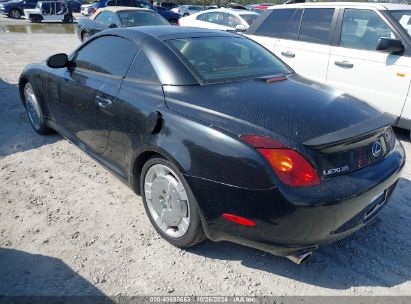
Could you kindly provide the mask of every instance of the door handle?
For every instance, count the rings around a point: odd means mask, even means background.
[[[286,52],[281,52],[282,55],[289,58],[293,58],[295,57],[295,53],[291,52],[292,51],[288,51]]]
[[[335,65],[336,65],[343,68],[353,68],[354,64],[351,63],[345,60],[343,61],[335,61]]]
[[[112,105],[113,102],[109,99],[103,98],[99,96],[98,95],[95,99],[97,106],[101,108],[105,108]]]

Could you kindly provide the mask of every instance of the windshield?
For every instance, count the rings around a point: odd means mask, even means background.
[[[158,14],[154,12],[138,11],[121,11],[117,13],[124,27],[146,26],[159,25],[171,25],[168,21]]]
[[[396,11],[390,11],[390,12],[393,16],[402,26],[410,35],[411,31],[411,10],[400,10]]]
[[[256,43],[241,37],[202,37],[200,38],[191,38],[170,40],[169,42],[172,46],[180,54],[183,59],[206,83],[221,82],[258,77],[262,76],[288,73],[292,72],[284,65],[271,53]]]
[[[240,14],[241,17],[246,21],[248,25],[250,25],[260,16],[253,14]]]

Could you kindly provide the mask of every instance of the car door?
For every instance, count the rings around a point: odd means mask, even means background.
[[[252,39],[256,41],[264,46],[272,52],[277,54],[275,50],[276,45],[280,38],[284,36],[287,26],[286,26],[296,11],[295,7],[290,9],[280,9],[270,10],[266,12],[264,16],[251,25],[247,32],[247,36]],[[299,19],[296,31],[295,37],[289,37],[289,39],[297,39],[300,21]],[[301,14],[302,10],[300,10],[300,20],[301,18]]]
[[[114,108],[113,116],[122,118],[113,120],[108,147],[105,153],[105,157],[118,168],[126,168],[130,165],[129,161],[132,157],[131,152],[141,149],[146,141],[150,142],[155,134],[155,128],[157,124],[158,113],[165,107],[163,89],[161,85],[156,72],[152,64],[154,61],[150,59],[144,49],[141,49],[136,56],[123,82],[116,101],[118,106]],[[119,174],[126,176],[128,169]]]
[[[109,35],[92,39],[77,51],[72,57],[74,68],[66,69],[63,74],[63,80],[60,85],[60,97],[54,104],[55,119],[67,135],[96,154],[103,154],[107,146],[112,118],[113,110],[116,106],[116,96],[120,88],[123,79],[136,53],[136,45],[129,40],[119,37]]]
[[[339,43],[331,49],[330,63],[328,70],[327,83],[368,102],[386,112],[400,116],[404,105],[411,78],[409,58],[396,54],[391,54],[376,50],[380,37],[399,38],[382,14],[371,9],[346,8],[343,13]]]
[[[56,2],[44,2],[42,7],[43,11],[43,20],[46,21],[53,21],[55,20],[56,10]]]
[[[296,10],[290,20],[287,31],[294,30],[294,32],[288,33],[279,39],[276,43],[274,49],[275,54],[283,60],[295,70],[298,74],[319,82],[325,82],[326,78],[330,52],[331,48],[332,33],[332,29],[335,12],[335,8],[305,8],[304,11],[300,10]],[[293,35],[298,26],[299,20],[301,20],[298,31],[298,36]]]

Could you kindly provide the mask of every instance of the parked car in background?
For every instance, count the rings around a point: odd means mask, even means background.
[[[160,2],[162,3],[156,5],[166,8],[168,10],[170,10],[179,6],[176,3],[172,2]]]
[[[258,14],[247,10],[240,10],[221,8],[219,9],[207,10],[202,12],[184,17],[179,20],[180,26],[186,26],[204,28],[223,30],[229,30],[236,31],[234,30],[245,31],[259,16]]]
[[[20,0],[2,1],[0,0],[0,13],[7,15],[11,18],[17,19],[21,18],[24,14],[24,9],[36,9],[37,3],[41,0]],[[77,0],[69,0],[65,1],[61,1],[66,3],[71,11],[72,12],[80,12],[80,2]]]
[[[87,16],[91,15],[91,12],[92,4],[83,4],[82,6],[81,4],[81,8],[80,11],[83,16]]]
[[[266,4],[262,3],[264,4],[256,4],[248,5],[246,6],[248,10],[255,12],[259,14],[260,14],[266,11],[269,7],[274,6],[274,4]]]
[[[186,16],[197,13],[203,10],[203,8],[202,6],[188,5],[182,5],[175,8],[171,9],[171,11],[179,14],[183,16]]]
[[[166,25],[171,25],[168,21],[156,12],[149,9],[143,8],[122,7],[117,6],[113,7],[108,7],[100,9],[89,18],[82,18],[78,20],[75,31],[80,41],[84,41],[88,39],[93,35],[101,31],[111,28],[122,28],[143,26]]]
[[[24,9],[34,9],[37,5],[38,0],[11,0],[13,1],[9,1],[1,3],[0,4],[0,13],[6,15],[11,18],[18,19],[23,15],[24,15]]]
[[[157,12],[170,22],[173,25],[177,25],[178,21],[181,17],[181,15],[170,11],[164,10],[157,10],[154,6],[147,2],[139,0],[98,0],[91,6],[90,13],[92,14],[99,8],[103,8],[107,6],[119,6],[130,7],[145,8],[150,9]]]
[[[411,14],[411,6],[384,3],[303,3],[300,4],[281,5],[269,8],[269,12],[251,26],[247,32],[249,37],[259,42],[272,51],[300,74],[316,81],[328,84],[341,90],[364,100],[386,112],[394,115],[398,118],[396,125],[411,131],[411,38],[408,31]]]
[[[32,22],[37,23],[44,21],[60,21],[66,23],[72,23],[74,20],[74,18],[67,2],[63,1],[38,1],[36,8],[32,9],[24,9],[24,17]]]
[[[78,47],[70,56],[59,54],[49,57],[46,63],[28,65],[21,74],[18,85],[21,99],[33,129],[40,134],[48,134],[55,130],[108,168],[137,193],[141,194],[147,216],[160,236],[175,246],[185,248],[200,242],[207,237],[214,241],[233,241],[289,258],[298,264],[306,261],[315,249],[348,236],[374,220],[390,199],[405,163],[405,151],[391,129],[392,117],[349,95],[340,94],[334,89],[299,76],[266,49],[244,36],[222,31],[166,26],[146,26],[135,28],[109,30],[100,33]]]

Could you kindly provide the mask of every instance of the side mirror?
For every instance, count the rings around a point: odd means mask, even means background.
[[[246,31],[246,27],[243,25],[237,25],[235,28],[236,32],[244,32]]]
[[[67,55],[63,53],[58,53],[60,54],[56,54],[49,57],[46,62],[47,66],[51,68],[60,68],[67,67],[69,62],[68,57]]]
[[[380,51],[381,51],[389,53],[400,53],[404,51],[404,46],[401,40],[394,39],[382,37],[383,38],[380,38],[376,49]]]
[[[111,24],[107,27],[112,28],[117,28],[117,25],[115,24]]]

